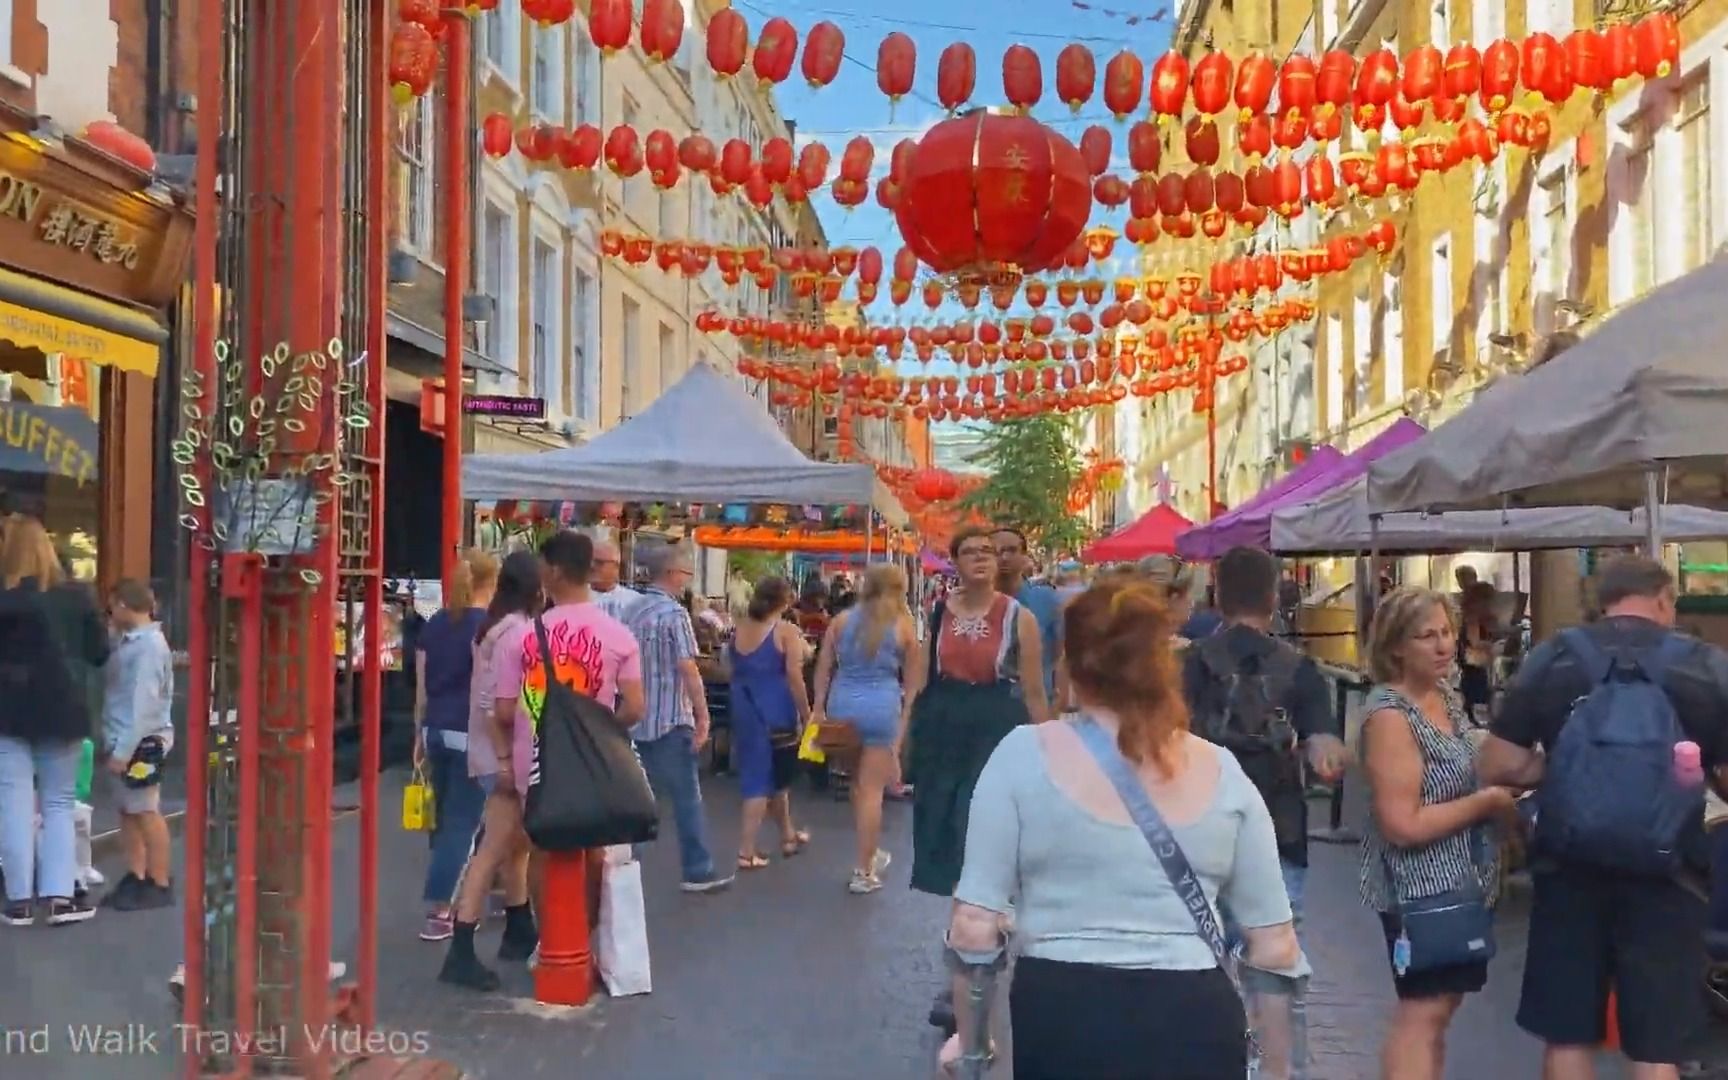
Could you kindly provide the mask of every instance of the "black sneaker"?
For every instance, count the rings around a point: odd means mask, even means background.
[[[10,926],[19,927],[33,926],[36,920],[34,905],[29,901],[8,902],[0,912],[0,922]]]
[[[501,981],[498,975],[479,961],[471,947],[465,950],[453,948],[448,952],[438,977],[439,981],[472,990],[489,993],[498,991],[501,987]]]
[[[104,896],[101,902],[102,907],[114,907],[126,910],[122,905],[123,901],[129,900],[132,893],[143,883],[143,879],[128,871]]]
[[[87,921],[95,915],[96,909],[86,902],[82,902],[76,899],[60,898],[50,898],[45,901],[48,925],[53,926],[67,925]]]

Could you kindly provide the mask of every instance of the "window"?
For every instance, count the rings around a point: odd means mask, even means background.
[[[1629,255],[1631,293],[1635,296],[1651,289],[1657,283],[1656,230],[1657,201],[1656,196],[1654,141],[1647,122],[1641,119],[1632,133],[1633,143],[1625,159],[1628,199],[1628,225],[1631,241]]]
[[[1328,316],[1326,328],[1326,406],[1324,420],[1327,430],[1335,430],[1342,425],[1344,417],[1344,378],[1343,347],[1344,325],[1342,315],[1335,313]]]
[[[598,340],[594,319],[595,293],[592,276],[584,270],[576,269],[572,293],[572,343],[573,411],[578,418],[589,421],[597,420],[599,383],[597,369],[599,358],[597,349],[590,354],[591,343]]]
[[[601,112],[600,66],[598,53],[580,19],[572,22],[574,41],[574,68],[576,76],[573,83],[576,100],[576,118],[578,122],[598,123]]]
[[[533,242],[531,273],[531,339],[530,378],[533,396],[544,399],[550,408],[556,408],[561,393],[558,363],[561,354],[558,337],[560,276],[560,255],[555,247],[537,237]]]
[[[686,184],[667,190],[657,191],[659,224],[659,235],[668,237],[688,235],[690,231],[680,219],[679,211],[681,207],[681,191],[693,186]]]
[[[1707,65],[1684,84],[1679,92],[1676,124],[1681,163],[1682,181],[1679,188],[1683,202],[1683,242],[1681,271],[1693,269],[1708,261],[1715,247],[1715,233],[1711,209],[1712,177],[1709,102],[1710,94],[1709,69]]]
[[[1478,43],[1479,48],[1489,42],[1506,35],[1506,0],[1473,0],[1471,39]],[[1544,0],[1535,0],[1530,6],[1534,8],[1540,5]]]
[[[509,366],[514,366],[517,346],[513,299],[517,244],[516,227],[513,217],[499,206],[488,203],[483,214],[484,246],[482,256],[482,285],[494,303],[487,321],[483,343],[489,356]]]
[[[1570,249],[1572,241],[1569,204],[1570,184],[1570,167],[1563,161],[1538,177],[1531,240],[1531,278],[1533,289],[1533,321],[1536,332],[1542,334],[1551,333],[1558,328],[1557,303],[1570,298]]]
[[[659,328],[658,343],[659,383],[662,394],[676,382],[681,372],[680,358],[677,352],[675,332],[671,326],[662,323]]]
[[[1574,29],[1573,0],[1529,0],[1526,10],[1526,35],[1545,32],[1557,38],[1562,38]],[[1477,34],[1477,40],[1488,40]]]
[[[679,49],[672,61],[672,68],[687,89],[691,87],[691,61],[693,46],[692,41],[697,35],[692,32],[694,21],[690,0],[682,0],[685,28]]]
[[[1477,364],[1483,363],[1493,354],[1491,335],[1507,332],[1509,321],[1507,306],[1508,290],[1506,281],[1508,242],[1506,219],[1506,164],[1502,158],[1491,167],[1480,169],[1473,227],[1473,255],[1472,284],[1476,318],[1475,338]]]
[[[1429,35],[1430,43],[1444,51],[1450,44],[1450,0],[1430,0],[1430,22]]]
[[[620,336],[622,361],[623,397],[627,412],[634,414],[642,403],[641,395],[645,381],[641,363],[640,325],[641,321],[640,305],[628,296],[621,298]]]
[[[1435,364],[1450,362],[1453,342],[1453,268],[1450,233],[1435,239],[1432,249],[1430,263],[1431,285],[1431,307],[1433,358]]]
[[[401,226],[399,239],[403,246],[424,256],[431,255],[433,248],[433,183],[436,95],[428,94],[417,99],[412,106],[400,112],[398,150],[402,163],[400,200]],[[0,0],[0,11],[3,11],[4,0]]]
[[[14,0],[0,0],[0,69],[15,69],[13,58],[12,26],[14,15]]]
[[[1370,403],[1371,375],[1373,356],[1372,341],[1371,304],[1369,296],[1365,291],[1354,295],[1351,327],[1353,350],[1351,416],[1366,409]]]
[[[1388,402],[1400,402],[1404,396],[1405,364],[1403,342],[1403,315],[1401,303],[1402,282],[1399,275],[1384,273],[1381,278],[1381,351],[1383,358],[1383,399]]]
[[[536,115],[556,124],[563,124],[566,116],[563,66],[566,25],[536,26],[533,31],[533,60],[532,87],[533,109]]]
[[[515,84],[520,80],[521,52],[521,28],[519,8],[513,4],[500,4],[498,8],[480,19],[485,40],[485,55],[488,63],[506,83]]]

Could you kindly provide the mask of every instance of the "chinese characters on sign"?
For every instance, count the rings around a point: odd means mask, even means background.
[[[86,212],[74,203],[64,202],[47,213],[40,224],[39,235],[44,242],[86,253],[104,264],[118,264],[130,270],[138,266],[139,254],[136,242],[123,236],[118,224]]]

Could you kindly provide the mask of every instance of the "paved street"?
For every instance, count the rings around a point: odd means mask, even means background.
[[[849,836],[845,807],[823,796],[802,795],[798,813],[816,837],[807,854],[750,876],[724,895],[694,898],[677,892],[673,845],[658,844],[645,863],[656,991],[652,996],[601,1003],[577,1013],[548,1017],[526,1000],[531,985],[525,969],[507,971],[507,994],[480,998],[449,990],[433,980],[443,949],[416,941],[424,841],[389,827],[383,846],[384,915],[381,1012],[386,1025],[407,1032],[428,1031],[434,1053],[465,1067],[473,1077],[650,1078],[657,1080],[926,1080],[937,1041],[922,1019],[938,978],[937,941],[945,904],[904,889],[910,808],[889,807],[889,845],[900,859],[889,872],[890,888],[863,899],[845,894]],[[178,957],[178,913],[105,914],[81,927],[0,932],[0,1024],[15,1031],[50,1024],[50,1053],[0,1065],[0,1075],[37,1080],[167,1077],[172,1074],[172,1003],[164,980]],[[1375,1074],[1374,1047],[1391,998],[1376,925],[1355,898],[1355,848],[1317,845],[1310,883],[1308,944],[1318,973],[1311,1006],[1318,1080],[1370,1080]],[[1454,1030],[1449,1075],[1470,1080],[1536,1076],[1537,1047],[1511,1023],[1522,959],[1521,905],[1515,897],[1503,918],[1502,952],[1488,991],[1471,999]],[[72,1052],[64,1026],[130,1023],[161,1036],[160,1051],[100,1058]],[[728,780],[709,781],[718,852],[735,851],[735,796]],[[336,859],[347,868],[356,860],[356,830],[350,817],[337,826]],[[337,942],[352,942],[353,896],[338,894]],[[384,805],[395,808],[397,786],[392,776]],[[496,925],[484,935],[484,949],[496,948]]]

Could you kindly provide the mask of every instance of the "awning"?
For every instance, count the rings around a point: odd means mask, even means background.
[[[168,336],[166,329],[148,313],[0,268],[0,339],[50,354],[65,353],[90,362],[153,377],[158,370],[162,347]]]

